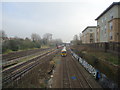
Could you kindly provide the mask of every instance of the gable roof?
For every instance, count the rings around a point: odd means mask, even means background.
[[[104,12],[100,14],[95,20],[97,20],[102,16],[109,10],[114,6],[116,5],[120,5],[120,2],[114,2],[104,11],[102,11]]]

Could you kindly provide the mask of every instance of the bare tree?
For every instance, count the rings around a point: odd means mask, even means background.
[[[81,39],[82,33],[79,33],[79,39],[81,42]]]
[[[46,44],[50,44],[50,43],[52,39],[52,34],[51,33],[47,33],[43,35],[43,40]]]
[[[32,41],[40,41],[41,39],[41,38],[38,34],[34,33],[32,33],[31,37]]]
[[[53,42],[52,43],[56,45],[62,44],[63,43],[61,39],[55,39],[51,41]]]
[[[79,36],[79,43],[82,44],[82,33],[80,33]]]
[[[78,35],[74,35],[73,41],[74,40],[76,41],[79,40],[78,37]]]
[[[52,34],[48,33],[44,34],[43,38],[47,39],[48,41],[52,40]]]
[[[0,30],[0,37],[2,40],[6,40],[7,38],[7,36],[5,32],[6,31]]]
[[[77,45],[81,43],[79,39],[78,35],[74,35],[72,43],[74,44],[78,44]]]

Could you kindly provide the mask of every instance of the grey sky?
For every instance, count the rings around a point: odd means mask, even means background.
[[[74,2],[68,2],[68,0],[65,1],[67,2],[61,2],[63,1],[58,2],[56,2],[60,0],[51,0],[51,2],[48,2],[50,0],[45,0],[46,2],[42,2],[44,0],[40,0],[42,1],[40,2],[36,2],[35,1],[39,1],[38,0],[34,0],[34,1],[34,2],[30,2],[31,1],[33,1],[33,0],[23,0],[25,1],[29,1],[29,2],[20,2],[19,1],[15,3],[14,0],[9,0],[13,2],[7,2],[8,0],[5,3],[4,0],[3,0],[2,7],[2,16],[0,14],[0,16],[2,19],[2,29],[7,33],[8,37],[12,37],[16,36],[21,37],[31,37],[29,36],[33,33],[36,33],[40,35],[41,37],[46,33],[51,33],[53,34],[53,38],[61,38],[64,42],[68,42],[74,38],[72,37],[76,34],[79,34],[85,27],[89,26],[93,25],[91,26],[97,25],[97,23],[95,20],[95,18],[101,14],[112,2],[116,2],[120,0],[79,0],[74,0]],[[69,0],[71,1],[73,0]]]

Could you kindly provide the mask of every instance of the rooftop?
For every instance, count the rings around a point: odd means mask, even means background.
[[[116,5],[120,5],[120,2],[114,2],[104,11],[102,11],[104,12],[100,14],[95,20],[97,20],[102,16],[114,6]]]
[[[83,33],[86,29],[91,28],[96,28],[98,26],[88,26],[81,32]]]

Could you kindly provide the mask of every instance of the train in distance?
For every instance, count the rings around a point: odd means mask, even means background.
[[[56,45],[57,49],[64,47],[64,45]]]
[[[66,47],[62,47],[64,48],[61,50],[61,56],[63,57],[67,56],[67,52]]]

